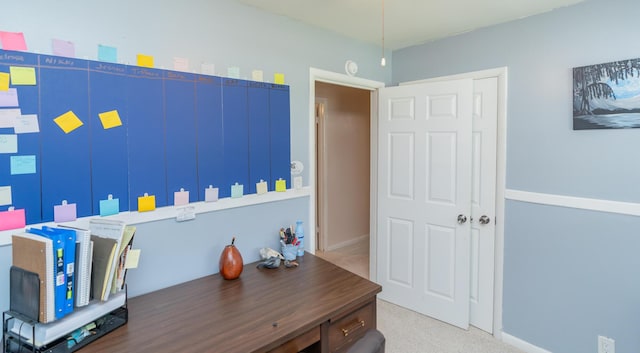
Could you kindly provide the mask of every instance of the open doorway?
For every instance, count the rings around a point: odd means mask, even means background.
[[[364,277],[369,276],[370,218],[371,122],[371,90],[362,89],[323,82],[315,82],[316,126],[316,216],[317,254],[336,264]]]

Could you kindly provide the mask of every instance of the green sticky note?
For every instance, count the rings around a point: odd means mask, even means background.
[[[35,68],[31,67],[25,67],[11,66],[10,69],[11,85],[36,85],[36,77]]]

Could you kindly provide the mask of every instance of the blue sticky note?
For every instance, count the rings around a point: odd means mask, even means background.
[[[98,60],[106,62],[117,63],[117,48],[103,45],[99,45],[98,48]]]
[[[10,163],[11,175],[26,174],[36,174],[36,155],[25,155],[23,156],[10,156]]]
[[[113,199],[112,195],[109,195],[107,199],[105,200],[100,200],[99,204],[100,212],[100,216],[103,216],[101,217],[117,214],[120,212],[119,207],[119,198]]]

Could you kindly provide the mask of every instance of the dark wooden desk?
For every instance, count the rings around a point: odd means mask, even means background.
[[[220,352],[228,353],[275,352],[297,352],[303,349],[307,352],[342,352],[367,329],[376,327],[376,294],[382,290],[380,286],[306,252],[298,268],[257,269],[255,263],[245,265],[243,273],[238,280],[226,281],[216,274],[133,298],[128,300],[129,318],[128,323],[78,351],[82,353],[117,352]]]

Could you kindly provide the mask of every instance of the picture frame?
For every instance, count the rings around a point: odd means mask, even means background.
[[[617,129],[640,128],[640,58],[636,58],[573,68],[573,130],[604,129]]]

